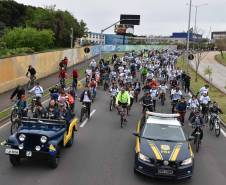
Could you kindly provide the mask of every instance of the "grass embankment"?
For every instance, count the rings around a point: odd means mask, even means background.
[[[223,59],[221,55],[222,54],[219,54],[215,56],[215,60],[219,63],[225,66],[226,66],[226,53],[223,53]]]
[[[225,124],[226,122],[226,94],[225,94],[212,85],[210,85],[209,94],[211,101],[215,101],[218,103],[224,114],[222,115],[221,116],[221,117]],[[191,88],[192,92],[197,93],[201,87],[208,83],[206,80],[199,75],[198,74],[198,79],[196,83],[195,80],[195,71],[189,66],[188,68],[190,76],[191,76]],[[187,67],[187,64],[183,61],[183,57],[181,57],[178,61],[177,66],[186,71]]]
[[[4,110],[5,111],[0,112],[0,120],[5,118],[9,116],[11,112],[11,107],[8,108]],[[83,67],[79,69],[78,70],[79,75],[80,79],[84,78],[85,76],[85,71],[88,66],[88,64]],[[110,53],[104,53],[103,56],[104,59],[107,60],[111,60],[111,58],[112,54]],[[50,87],[44,90],[44,94],[43,96],[44,98],[49,96],[49,89],[53,87],[53,86]],[[70,78],[66,80],[66,85],[69,86],[70,86],[71,83],[72,85],[72,79]],[[124,54],[122,53],[118,53],[116,54],[120,57]],[[28,103],[32,102],[30,101],[32,100],[28,99]]]

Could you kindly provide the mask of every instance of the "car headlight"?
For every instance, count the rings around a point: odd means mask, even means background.
[[[42,136],[40,139],[41,143],[43,143],[43,144],[47,142],[47,137],[46,136]]]
[[[40,151],[41,149],[41,147],[40,146],[36,146],[35,149],[36,151]]]
[[[19,139],[21,142],[25,141],[26,135],[22,134],[19,135]]]
[[[143,161],[147,162],[151,162],[150,161],[149,157],[146,156],[141,153],[139,153],[138,158]]]
[[[21,143],[18,147],[21,151],[24,147],[23,142],[22,144]]]
[[[187,165],[192,164],[193,161],[191,157],[187,159],[182,162],[181,165]]]

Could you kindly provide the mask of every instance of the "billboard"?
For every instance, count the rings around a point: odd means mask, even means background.
[[[135,15],[121,14],[120,17],[120,24],[133,25],[140,25],[140,15]]]

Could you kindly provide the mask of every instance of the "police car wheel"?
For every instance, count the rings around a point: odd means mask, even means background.
[[[53,156],[50,160],[49,164],[52,169],[54,169],[58,167],[59,161],[59,155],[55,155],[57,156]]]

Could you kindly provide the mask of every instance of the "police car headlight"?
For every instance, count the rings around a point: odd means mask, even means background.
[[[150,159],[146,156],[141,153],[139,153],[138,158],[143,161],[148,162],[150,162]]]
[[[43,143],[43,144],[47,142],[47,137],[46,136],[42,136],[40,139],[41,143]]]
[[[19,135],[19,140],[22,142],[24,142],[26,137],[26,135],[22,134]]]
[[[21,151],[24,147],[23,142],[22,144],[21,143],[18,147]]]
[[[191,157],[185,160],[181,163],[182,166],[192,164],[193,161]]]

